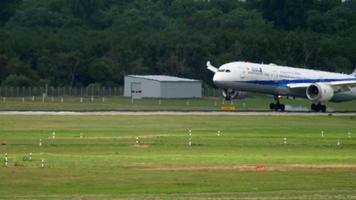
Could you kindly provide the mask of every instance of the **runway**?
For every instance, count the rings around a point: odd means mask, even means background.
[[[138,112],[102,111],[78,112],[62,111],[58,112],[54,111],[0,111],[0,116],[18,115],[37,116],[126,116],[149,116],[153,115],[182,116],[241,116],[356,116],[356,112],[339,112],[325,113],[303,112],[187,112],[165,111],[153,111],[141,112],[143,111]]]

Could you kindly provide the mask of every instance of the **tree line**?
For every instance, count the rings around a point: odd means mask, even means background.
[[[227,62],[241,60],[263,63],[268,63],[349,73],[356,67],[356,0],[248,0],[242,1],[234,0],[81,0],[1,0],[0,9],[0,86],[55,86],[81,87],[96,85],[105,87],[122,85],[124,74],[163,74],[200,79],[211,85],[211,73],[205,69],[206,60],[210,60],[217,66]]]

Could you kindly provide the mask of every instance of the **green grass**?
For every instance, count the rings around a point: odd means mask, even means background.
[[[82,104],[79,97],[63,97],[63,103],[61,100],[62,97],[47,97],[43,103],[41,97],[36,97],[32,102],[32,97],[22,98],[14,98],[0,98],[0,110],[31,110],[74,111],[117,110],[140,111],[145,110],[150,111],[154,110],[169,111],[216,111],[220,110],[222,106],[231,105],[231,102],[224,102],[222,98],[183,99],[143,99],[135,100],[132,102],[130,98],[116,97],[103,97],[96,97],[92,100],[90,97],[84,98]],[[233,104],[241,111],[258,110],[263,111],[267,111],[270,103],[274,101],[272,98],[258,96],[240,100],[234,100]],[[310,101],[303,99],[283,99],[282,102],[289,106],[287,109],[299,110],[306,111],[310,109]],[[356,111],[356,101],[340,103],[328,103],[327,106],[333,111]]]
[[[326,117],[228,116],[188,116],[0,116],[0,148],[2,164],[5,151],[9,154],[9,167],[0,166],[0,199],[112,199],[116,198],[139,199],[202,199],[211,198],[222,199],[241,198],[258,199],[262,198],[326,199],[335,199],[356,198],[356,134],[349,139],[347,132],[356,133],[356,117]],[[192,129],[192,147],[188,146],[188,129]],[[255,167],[260,165],[267,167],[266,171],[256,171]],[[140,136],[140,145],[135,145],[135,136]],[[46,168],[40,168],[41,159],[45,159]],[[33,152],[33,160],[29,162],[28,157],[29,152]],[[56,139],[52,141],[52,131],[56,131]],[[43,147],[39,146],[39,138],[43,138]],[[287,137],[287,144],[283,144],[283,137]],[[223,136],[217,136],[218,129],[222,132]],[[325,137],[321,137],[321,131],[325,131]],[[339,139],[342,145],[336,146]],[[80,138],[81,133],[85,138]]]

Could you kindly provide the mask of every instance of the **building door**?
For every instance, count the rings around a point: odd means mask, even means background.
[[[131,85],[131,97],[134,99],[141,99],[142,97],[142,90],[141,83],[137,82],[132,82]]]

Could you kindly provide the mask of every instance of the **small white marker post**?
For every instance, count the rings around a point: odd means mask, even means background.
[[[321,131],[321,137],[324,137],[324,131]]]
[[[32,152],[30,152],[29,155],[29,161],[32,161]]]
[[[8,155],[9,154],[5,153],[5,161],[4,159],[5,163],[5,167],[9,166],[8,165]]]
[[[3,103],[6,103],[6,97],[3,97]]]
[[[190,101],[188,100],[187,99],[186,105],[189,106],[190,105]]]
[[[44,168],[45,166],[45,160],[43,159],[41,159],[41,167]]]
[[[80,98],[80,103],[83,103],[83,97]]]
[[[32,101],[35,101],[35,96],[32,96]]]
[[[64,98],[62,96],[61,98],[61,103],[65,102],[64,101]]]
[[[136,145],[139,145],[139,137],[136,137]]]
[[[159,98],[158,104],[161,105],[162,104],[162,100],[160,99]]]
[[[42,144],[42,139],[40,139],[39,141],[39,145],[41,148]]]
[[[339,139],[338,138],[337,145],[338,147],[341,146],[341,143]]]
[[[43,93],[42,98],[42,103],[45,103],[45,93]]]
[[[284,141],[285,146],[287,143],[287,138],[285,136]]]
[[[351,138],[351,132],[349,130],[348,134],[348,138]]]
[[[218,136],[221,136],[221,132],[220,129],[217,133]]]
[[[105,97],[102,97],[102,103],[105,103]]]
[[[189,138],[188,145],[191,146],[192,144],[192,130],[189,130]]]
[[[80,139],[83,139],[83,133],[80,133]]]
[[[25,98],[23,96],[22,101],[22,103],[25,103]]]
[[[94,98],[95,97],[91,96],[91,102],[94,102]]]
[[[55,140],[56,136],[56,132],[54,130],[52,133],[52,139]]]

